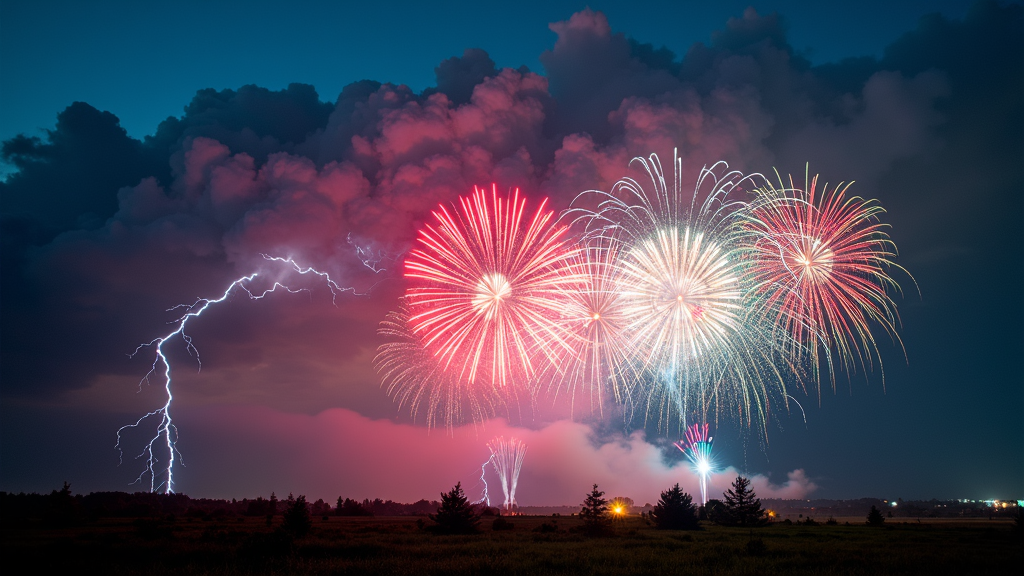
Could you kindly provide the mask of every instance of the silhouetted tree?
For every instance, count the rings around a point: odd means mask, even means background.
[[[331,507],[322,499],[318,499],[317,501],[313,503],[310,507],[310,512],[312,516],[325,516],[331,511]]]
[[[689,494],[682,491],[678,483],[667,491],[661,492],[661,496],[650,515],[657,529],[691,530],[699,528],[696,509],[692,502],[692,498]]]
[[[247,507],[245,511],[245,516],[265,516],[269,514],[270,508],[270,502],[261,496],[260,496],[255,499],[247,502]]]
[[[289,499],[293,503],[285,510],[283,528],[297,537],[303,537],[308,533],[311,527],[312,522],[304,494],[296,499],[291,497]]]
[[[597,536],[611,533],[611,518],[608,512],[608,501],[602,497],[606,493],[597,489],[598,485],[594,484],[591,492],[586,498],[583,504],[580,514],[583,523],[582,530],[590,535]]]
[[[436,514],[428,515],[437,525],[432,527],[435,532],[449,534],[469,534],[478,532],[479,517],[476,513],[461,489],[461,481],[451,491],[441,494],[441,502]]]
[[[726,511],[725,506],[720,499],[709,499],[706,504],[698,508],[698,520],[706,520],[717,523],[722,523],[725,517]]]
[[[750,487],[750,483],[748,479],[738,476],[736,480],[732,483],[731,488],[724,493],[724,502],[725,510],[724,519],[720,523],[736,526],[760,526],[767,523],[767,518],[759,500],[754,492]]]
[[[884,524],[885,520],[884,516],[881,513],[873,504],[867,517],[867,524],[871,526],[881,526]]]
[[[361,504],[353,499],[339,497],[337,503],[336,514],[340,516],[373,516],[373,513]]]
[[[55,490],[51,492],[49,499],[49,509],[45,519],[47,524],[58,526],[66,526],[76,524],[79,518],[79,504],[71,493],[70,484],[65,481],[60,491]]]

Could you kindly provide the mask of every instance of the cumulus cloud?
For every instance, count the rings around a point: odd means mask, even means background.
[[[980,3],[962,23],[927,17],[918,29],[895,41],[882,59],[863,58],[813,67],[788,45],[783,18],[750,9],[727,23],[708,46],[697,42],[681,57],[618,33],[604,15],[587,9],[550,26],[559,38],[541,57],[545,73],[497,68],[485,51],[476,48],[438,64],[436,87],[417,94],[405,86],[363,81],[348,85],[333,103],[325,103],[311,86],[294,84],[279,92],[257,87],[199,91],[180,117],[169,118],[144,142],[128,138],[113,115],[77,102],[63,112],[45,141],[20,136],[3,144],[2,157],[19,169],[1,184],[0,317],[3,397],[49,402],[69,391],[111,390],[106,384],[139,371],[122,354],[162,330],[167,306],[217,293],[238,274],[266,268],[261,253],[291,256],[329,271],[343,282],[372,292],[367,296],[344,296],[335,307],[325,300],[272,299],[257,308],[233,303],[210,325],[197,325],[207,382],[226,383],[216,402],[262,404],[268,431],[275,418],[312,430],[332,418],[353,437],[392,433],[355,414],[381,416],[390,407],[369,367],[377,323],[402,289],[396,272],[417,228],[438,203],[450,202],[478,185],[520,186],[534,202],[543,193],[560,209],[581,190],[610,188],[634,155],[680,153],[688,183],[704,165],[723,159],[742,171],[803,171],[805,161],[831,181],[860,179],[860,195],[880,198],[902,216],[906,246],[938,250],[931,260],[922,259],[919,279],[959,255],[995,245],[1020,210],[1020,177],[998,169],[1019,161],[1021,120],[1020,7]],[[637,485],[636,500],[652,498],[679,470],[660,464],[660,451],[636,434],[586,450],[586,428],[562,421],[536,432],[534,486],[551,474],[551,502],[574,496],[595,480],[615,490]],[[981,181],[971,195],[1006,206],[997,225],[955,238],[936,232],[935,222],[952,224],[963,215],[943,202]],[[778,487],[756,477],[755,486],[766,495],[802,495],[815,487],[798,469]],[[571,460],[581,473],[570,481],[542,464]],[[971,273],[963,273],[949,293],[972,293]],[[277,414],[271,407],[286,406],[296,413],[327,415],[319,417]],[[365,266],[368,252],[381,261],[382,273]],[[644,478],[625,480],[631,467],[645,470]],[[438,476],[434,490],[448,487],[452,478]],[[209,386],[188,375],[182,385]],[[951,184],[946,173],[970,174]],[[320,451],[343,450],[342,440]]]

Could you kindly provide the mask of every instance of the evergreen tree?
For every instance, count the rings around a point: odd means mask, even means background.
[[[699,528],[696,508],[692,502],[692,498],[689,494],[682,491],[678,483],[670,489],[661,493],[660,499],[650,514],[657,529],[691,530]]]
[[[767,523],[766,513],[761,507],[760,501],[750,487],[750,483],[748,479],[738,476],[728,491],[724,495],[725,516],[723,523],[736,526],[760,526]]]
[[[284,529],[298,537],[305,536],[309,531],[312,525],[311,517],[304,494],[296,499],[288,498],[292,503],[286,510],[284,514]]]
[[[871,526],[881,526],[884,524],[885,518],[877,508],[873,504],[867,517],[867,524]]]
[[[364,505],[352,499],[339,497],[337,503],[336,514],[340,516],[373,516],[372,512],[366,509]]]
[[[608,512],[608,501],[602,497],[606,493],[598,490],[598,485],[594,483],[592,491],[585,499],[580,515],[583,522],[583,531],[591,535],[597,536],[611,533],[611,518]]]
[[[428,515],[437,525],[433,527],[434,531],[447,534],[470,534],[478,532],[479,517],[475,512],[461,489],[461,481],[449,492],[441,494],[441,502],[436,514]]]
[[[44,518],[47,524],[58,526],[67,526],[77,523],[79,515],[78,511],[79,503],[72,494],[69,483],[65,481],[60,491],[55,490],[51,492],[49,499],[49,509]]]

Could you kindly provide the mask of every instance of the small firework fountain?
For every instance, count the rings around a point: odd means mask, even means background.
[[[506,512],[511,513],[516,505],[515,494],[517,488],[518,478],[527,448],[525,444],[516,438],[511,438],[507,441],[502,437],[497,437],[487,444],[491,454],[490,461],[500,480],[505,499],[504,506]]]
[[[676,442],[675,446],[681,450],[691,462],[694,470],[700,478],[700,485],[702,505],[707,505],[707,480],[713,468],[711,458],[713,438],[709,434],[709,424],[705,423],[703,425],[694,424],[685,430],[685,441]]]

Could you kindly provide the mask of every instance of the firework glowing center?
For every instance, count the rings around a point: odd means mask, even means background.
[[[658,419],[659,428],[675,419],[686,431],[686,443],[677,443],[700,477],[702,502],[707,502],[707,478],[714,469],[707,419],[727,412],[752,427],[766,423],[772,406],[788,406],[787,379],[800,379],[806,366],[817,381],[824,367],[834,385],[836,367],[847,371],[881,361],[871,328],[877,323],[897,341],[898,315],[888,292],[900,290],[887,271],[898,268],[895,247],[878,218],[884,211],[875,201],[846,196],[849,183],[816,193],[817,178],[776,188],[758,175],[745,176],[721,162],[702,169],[692,195],[682,189],[682,159],[673,157],[674,177],[667,181],[659,158],[633,160],[651,180],[648,187],[626,176],[607,192],[588,190],[597,200],[564,212],[570,223],[560,224],[544,199],[531,214],[517,188],[505,195],[484,188],[435,209],[405,261],[406,294],[380,325],[379,334],[387,339],[373,361],[390,396],[416,413],[423,406],[429,425],[440,420],[451,429],[467,411],[476,421],[521,409],[526,398],[533,404],[544,390],[568,396],[574,410],[577,394],[590,397],[591,410],[603,410],[606,387],[630,414]],[[240,292],[257,301],[277,291],[306,292],[275,281],[259,292],[252,288],[257,272],[234,280],[221,295],[172,308],[183,311],[168,334],[138,346],[155,351],[151,366],[143,381],[162,379],[166,403],[118,430],[116,448],[121,451],[129,435],[149,427],[140,457],[146,464],[136,481],[149,479],[151,491],[173,492],[178,433],[171,416],[172,392],[171,366],[163,345],[180,337],[198,363],[198,352],[186,330],[188,322]],[[501,479],[506,510],[512,510],[525,447],[519,440],[497,438],[489,444],[492,466]],[[354,289],[338,285],[327,273],[301,266],[288,258],[263,256],[294,274],[321,277],[334,296]],[[380,256],[355,246],[360,262],[376,274]],[[481,468],[486,500],[486,462]]]
[[[472,304],[477,311],[484,314],[487,320],[493,320],[498,311],[503,300],[507,299],[512,293],[511,285],[506,277],[502,273],[485,274],[476,287],[476,293],[473,297]]]
[[[421,403],[428,407],[428,423],[440,416],[451,427],[467,407],[475,420],[522,411],[523,399],[535,400],[543,393],[566,398],[574,411],[577,399],[589,397],[591,411],[602,411],[607,389],[632,417],[657,418],[659,429],[730,414],[752,428],[766,425],[772,406],[788,407],[788,385],[808,375],[819,382],[823,367],[834,383],[835,365],[848,371],[880,359],[869,324],[879,324],[895,339],[898,319],[888,291],[900,289],[886,271],[894,267],[895,248],[878,218],[884,211],[873,201],[846,195],[847,185],[816,191],[816,179],[777,188],[759,174],[745,175],[720,162],[702,169],[692,192],[684,190],[682,160],[675,154],[669,175],[654,154],[631,162],[639,178],[624,176],[608,191],[582,191],[557,221],[544,200],[530,213],[518,190],[499,195],[495,185],[436,208],[405,263],[408,285],[400,308],[381,324],[380,333],[388,339],[374,361],[390,393],[416,410]],[[710,440],[690,440],[695,469],[706,481]]]
[[[704,423],[703,425],[695,424],[687,428],[684,441],[676,442],[675,446],[686,455],[691,462],[693,470],[699,475],[702,505],[707,505],[707,486],[708,478],[713,470],[711,454],[714,439],[710,435],[710,424]]]
[[[428,423],[441,420],[449,427],[460,420],[464,409],[478,419],[508,405],[508,401],[530,394],[538,376],[554,361],[553,346],[565,348],[562,321],[564,293],[578,284],[568,264],[577,251],[566,236],[567,226],[554,224],[554,214],[543,200],[532,214],[526,211],[526,202],[517,189],[504,196],[493,185],[490,190],[478,188],[452,205],[440,205],[420,231],[416,245],[405,260],[405,276],[408,286],[400,307],[381,324],[380,333],[389,339],[379,348],[375,364],[390,395],[416,409],[424,404]]]
[[[705,242],[702,234],[691,234],[689,227],[680,234],[677,228],[658,230],[655,236],[640,243],[628,252],[623,260],[620,281],[627,321],[644,347],[651,350],[660,348],[667,343],[674,353],[689,357],[698,356],[717,346],[719,340],[738,328],[741,294],[738,281],[725,256],[716,244]]]
[[[807,238],[804,246],[796,248],[792,258],[801,277],[813,283],[817,283],[827,281],[831,275],[834,261],[834,253],[818,238]]]

